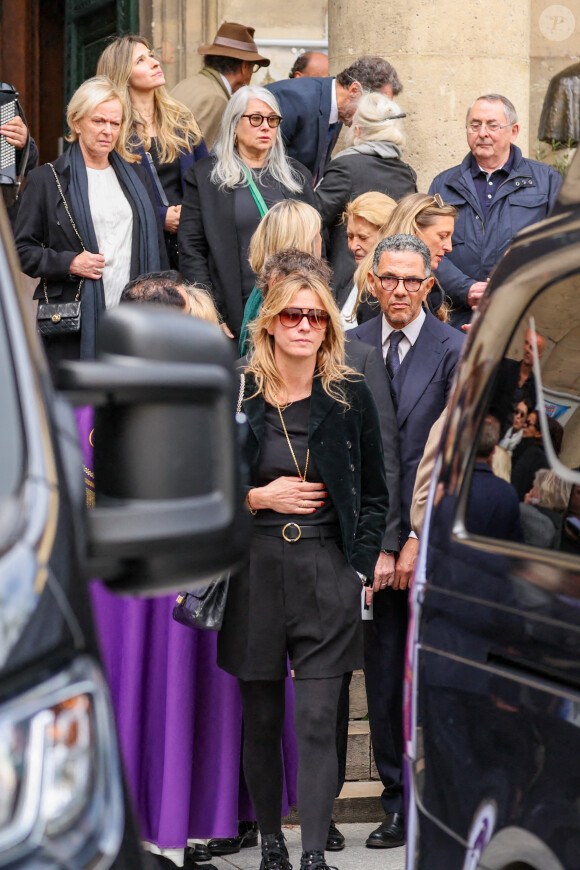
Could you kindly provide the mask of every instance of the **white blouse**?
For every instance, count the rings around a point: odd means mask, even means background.
[[[132,209],[123,191],[112,166],[102,170],[87,168],[89,202],[91,215],[100,253],[106,258],[102,277],[104,288],[106,309],[118,304],[123,289],[130,278],[133,220]]]

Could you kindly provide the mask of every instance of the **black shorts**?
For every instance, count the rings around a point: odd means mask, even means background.
[[[296,679],[336,677],[362,667],[361,581],[355,569],[348,564],[337,541],[333,539],[304,539],[291,544],[279,537],[261,535],[257,529],[252,538],[248,568],[231,580],[224,622],[218,638],[218,665],[242,680],[282,680],[287,674],[287,656],[289,652]]]

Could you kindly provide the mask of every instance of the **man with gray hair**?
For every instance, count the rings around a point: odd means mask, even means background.
[[[399,234],[383,239],[377,246],[368,283],[381,308],[381,314],[347,333],[348,339],[357,339],[378,348],[384,359],[398,424],[400,452],[401,523],[397,548],[382,550],[375,569],[375,592],[373,600],[373,620],[364,621],[365,671],[369,717],[374,756],[384,789],[381,799],[386,819],[368,838],[366,844],[370,848],[388,848],[405,843],[405,829],[402,768],[403,750],[402,690],[407,620],[407,590],[413,574],[419,542],[411,530],[410,509],[415,477],[431,427],[444,409],[463,342],[461,333],[431,315],[425,303],[434,281],[431,275],[431,257],[428,247],[415,236]]]
[[[453,250],[441,261],[437,276],[445,292],[453,302],[452,324],[459,328],[468,322],[486,287],[491,271],[510,244],[515,234],[526,227],[545,218],[556,200],[562,179],[555,169],[537,161],[524,158],[520,149],[514,144],[519,132],[517,113],[511,101],[499,94],[487,94],[478,98],[469,109],[466,117],[467,139],[470,151],[461,164],[439,174],[432,183],[429,192],[440,195],[447,204],[454,205],[459,211],[452,240]]]

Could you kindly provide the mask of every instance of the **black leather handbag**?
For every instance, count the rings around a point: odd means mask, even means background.
[[[81,327],[81,308],[80,295],[84,281],[81,277],[74,301],[63,303],[49,303],[46,279],[42,279],[45,302],[39,301],[37,311],[37,330],[41,335],[53,337],[79,332]],[[48,163],[52,170],[64,206],[74,231],[80,242],[82,249],[86,250],[83,242],[70,211],[57,174],[52,164]]]
[[[48,303],[48,296],[45,302],[39,302],[37,312],[37,330],[42,335],[55,336],[78,332],[80,331],[81,313],[81,305],[80,300],[66,303]]]
[[[226,602],[229,583],[229,576],[224,579],[217,579],[211,582],[207,587],[191,592],[181,592],[178,596],[173,611],[173,619],[182,624],[192,628],[198,629],[219,631],[222,625]]]
[[[219,631],[222,625],[226,605],[229,582],[229,575],[223,578],[216,578],[206,587],[199,590],[179,593],[172,614],[174,620],[190,628]],[[241,412],[245,386],[245,375],[240,373],[240,385],[236,411],[236,415]]]

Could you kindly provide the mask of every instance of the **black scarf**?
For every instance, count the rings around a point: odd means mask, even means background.
[[[113,151],[109,156],[110,163],[120,181],[124,193],[129,195],[139,218],[139,273],[160,270],[160,255],[155,210],[147,191],[132,166]],[[66,152],[66,162],[70,168],[70,181],[69,190],[71,210],[76,219],[78,229],[86,250],[93,253],[98,253],[99,249],[91,215],[88,193],[88,184],[85,162],[79,145],[76,141]],[[85,279],[81,294],[81,342],[80,355],[81,359],[94,359],[96,350],[96,337],[99,320],[105,308],[104,289],[102,279],[95,280]]]

